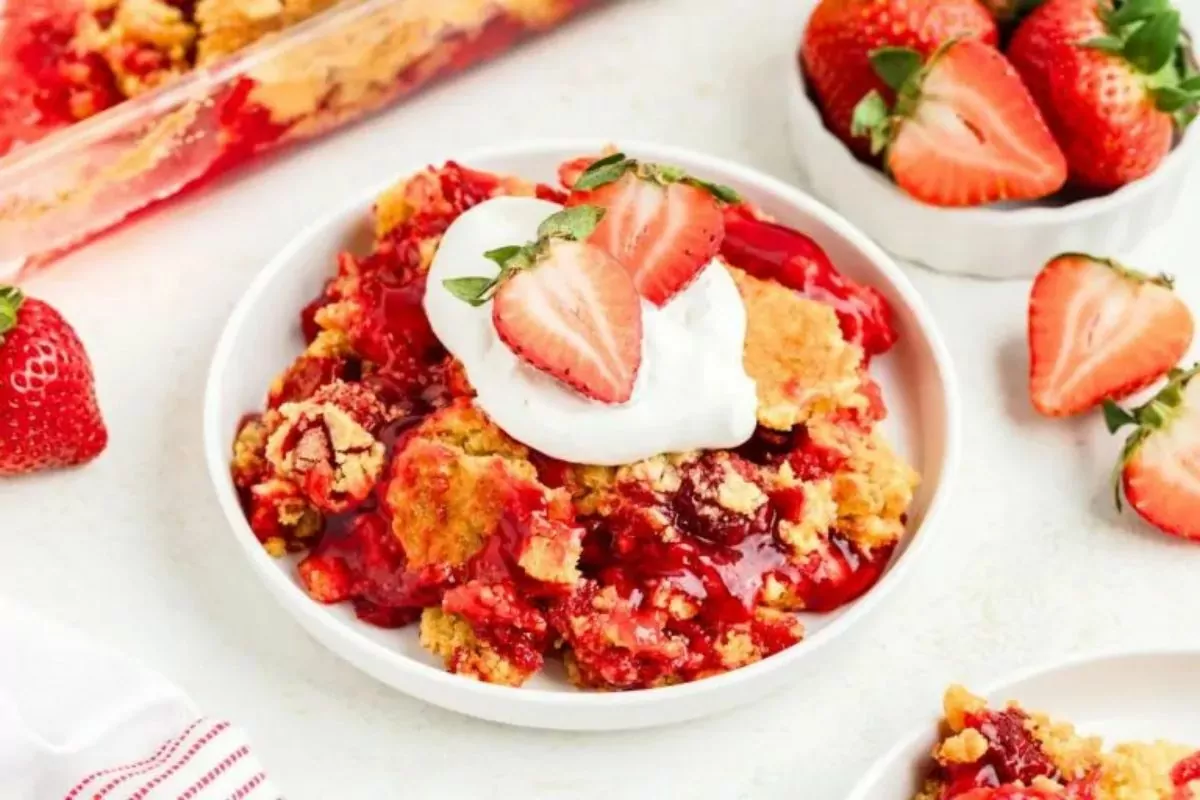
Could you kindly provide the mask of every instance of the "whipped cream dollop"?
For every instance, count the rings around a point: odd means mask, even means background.
[[[492,320],[492,303],[475,308],[450,293],[442,283],[447,279],[473,276],[494,277],[500,268],[482,255],[487,250],[537,239],[538,224],[563,207],[535,198],[501,197],[486,201],[462,214],[446,231],[430,269],[424,305],[433,330],[444,346],[461,361],[477,394],[475,403],[506,433],[527,446],[563,461],[601,465],[627,464],[662,453],[736,447],[750,438],[756,426],[756,386],[742,366],[747,313],[735,282],[719,258],[709,263],[692,285],[661,308],[643,300],[643,359],[630,401],[622,404],[603,404],[586,397],[518,358],[499,337]]]

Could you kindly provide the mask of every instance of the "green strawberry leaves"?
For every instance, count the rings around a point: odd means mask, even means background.
[[[1200,107],[1200,81],[1193,80],[1195,73],[1189,37],[1183,29],[1179,12],[1172,7],[1171,0],[1119,0],[1113,7],[1101,2],[1099,13],[1108,30],[1108,34],[1082,42],[1081,46],[1105,52],[1122,58],[1135,70],[1145,76],[1147,89],[1159,110],[1174,117],[1178,126],[1183,129],[1195,118]]]
[[[1124,57],[1141,72],[1151,76],[1163,69],[1171,60],[1175,52],[1181,30],[1181,19],[1178,11],[1171,10],[1147,18],[1125,40]]]
[[[622,153],[614,153],[591,164],[579,177],[572,188],[576,190],[591,190],[618,180],[631,170],[642,180],[652,181],[664,186],[668,184],[682,182],[708,192],[721,202],[732,204],[741,203],[741,196],[730,187],[691,176],[681,168],[671,165],[642,162],[627,157]]]
[[[1103,410],[1106,426],[1110,433],[1115,433],[1127,426],[1133,425],[1137,428],[1126,441],[1114,473],[1114,489],[1116,506],[1119,510],[1123,508],[1121,493],[1121,478],[1126,465],[1149,436],[1166,428],[1184,409],[1186,385],[1200,372],[1200,362],[1189,369],[1172,369],[1168,375],[1168,382],[1160,392],[1148,402],[1129,411],[1108,399],[1104,401]]]
[[[501,268],[495,278],[477,277],[463,277],[443,280],[443,285],[453,296],[475,307],[481,306],[492,299],[502,284],[516,273],[533,267],[546,252],[552,239],[563,239],[573,241],[584,241],[590,236],[605,214],[605,209],[594,205],[580,205],[561,210],[543,220],[537,229],[538,240],[519,245],[510,245],[486,251],[484,257],[494,262]]]
[[[851,125],[851,134],[856,137],[869,137],[871,141],[871,154],[876,155],[885,149],[891,138],[891,119],[889,107],[878,91],[872,91],[854,108]]]
[[[0,286],[0,344],[3,343],[4,334],[13,329],[16,324],[18,312],[25,299],[22,291],[16,287],[8,286]]]
[[[633,168],[636,164],[635,160],[627,158],[624,153],[619,152],[593,162],[580,176],[572,188],[578,190],[591,190],[620,179],[628,170]]]
[[[606,209],[592,205],[581,205],[562,210],[545,219],[539,226],[537,232],[539,240],[553,238],[564,238],[577,241],[583,241],[591,235],[604,215]]]
[[[896,47],[884,47],[872,51],[869,55],[870,61],[875,72],[893,90],[900,91],[922,67],[923,59],[917,51],[908,48]]]
[[[1148,19],[1157,15],[1171,10],[1171,0],[1123,0],[1110,9],[1102,5],[1101,12],[1103,19],[1111,29],[1118,28]]]
[[[490,299],[497,281],[493,279],[478,277],[462,277],[464,278],[448,279],[442,283],[451,294],[469,304],[477,307],[482,305]]]
[[[926,62],[918,52],[908,48],[886,47],[873,50],[869,56],[874,71],[897,95],[895,106],[890,108],[878,90],[868,93],[855,108],[851,122],[851,132],[854,137],[870,137],[872,154],[877,155],[887,147],[896,132],[897,120],[911,112],[920,96],[920,86],[927,69],[938,57],[957,42],[956,37],[946,43]]]

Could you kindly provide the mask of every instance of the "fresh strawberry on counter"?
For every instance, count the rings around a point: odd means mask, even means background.
[[[0,476],[13,476],[48,469],[79,465],[95,459],[106,447],[108,435],[97,404],[91,363],[75,332],[56,310],[39,300],[27,297],[17,288],[0,286]]]
[[[882,48],[871,53],[872,66],[898,96],[891,108],[880,93],[872,90],[855,109],[853,131],[856,136],[869,138],[872,153],[885,152],[885,165],[896,183],[912,197],[936,206],[974,206],[1007,200],[1033,200],[1060,190],[1067,177],[1066,161],[1019,76],[998,50],[973,38],[952,41],[932,55],[923,65],[920,53],[904,48]]]
[[[1121,493],[1132,508],[1148,522],[1166,533],[1192,540],[1200,540],[1200,381],[1192,381],[1200,370],[1199,364],[1186,371],[1173,369],[1167,385],[1152,401],[1129,412],[1110,401],[1105,403],[1105,418],[1110,431],[1114,433],[1128,425],[1136,426],[1123,449],[1116,477],[1117,505],[1121,507]]]
[[[1173,291],[1171,280],[1165,276],[1152,277],[1108,260],[1081,254],[1064,254],[1050,261],[1034,281],[1029,302],[1030,395],[1035,408],[1044,415],[1058,417],[1082,413],[1108,400],[1119,400],[1154,383],[1176,365],[1192,343],[1194,324],[1190,311]]]
[[[640,298],[630,273],[601,248],[586,242],[605,213],[601,208],[586,205],[570,208],[548,217],[538,229],[538,241],[490,250],[486,255],[501,267],[496,278],[470,277],[446,280],[445,287],[458,298],[477,306],[493,300],[493,323],[501,340],[524,361],[588,397],[604,403],[623,403],[630,399],[642,359],[642,314]]]
[[[1193,74],[1187,36],[1181,32],[1180,14],[1165,0],[1124,0],[1115,5],[1109,0],[1047,0],[1021,23],[1008,46],[1008,55],[1036,100],[1067,159],[1072,183],[1086,189],[1102,192],[1115,189],[1152,173],[1171,149],[1176,130],[1189,124],[1200,99],[1200,77]]]
[[[878,90],[889,103],[894,99],[891,89],[872,69],[868,54],[882,47],[912,48],[926,57],[955,37],[974,36],[991,45],[998,43],[997,27],[989,12],[976,0],[822,0],[811,15],[800,50],[800,59],[808,81],[830,130],[862,157],[869,155],[868,142],[852,137],[851,130],[855,107],[867,93]]]

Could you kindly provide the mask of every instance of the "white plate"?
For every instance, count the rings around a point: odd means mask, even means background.
[[[996,278],[1033,277],[1050,258],[1064,252],[1087,252],[1106,257],[1123,257],[1173,214],[1200,153],[1200,123],[1193,124],[1160,166],[1148,176],[1108,194],[1059,205],[1048,202],[974,208],[941,208],[916,201],[896,186],[884,173],[857,160],[840,140],[826,128],[820,114],[809,97],[796,59],[791,59],[785,80],[792,151],[812,191],[853,220],[893,255],[945,272]],[[1200,30],[1200,10],[1190,4],[1182,10],[1191,31]],[[793,41],[800,42],[808,14]]]
[[[292,616],[330,649],[382,681],[429,702],[486,719],[522,725],[562,729],[609,729],[642,727],[693,718],[747,702],[785,684],[800,680],[820,647],[847,632],[869,611],[879,605],[909,570],[934,533],[932,523],[948,491],[959,447],[959,402],[948,354],[931,316],[910,283],[886,254],[839,216],[800,191],[744,167],[676,148],[623,143],[625,150],[641,158],[678,164],[701,176],[733,186],[772,215],[814,237],[848,276],[876,286],[892,304],[901,338],[897,348],[873,367],[891,410],[888,435],[924,476],[909,516],[910,534],[880,582],[865,597],[836,613],[805,620],[811,634],[804,642],[759,664],[692,684],[624,693],[587,693],[574,690],[561,675],[548,671],[520,689],[483,684],[443,672],[439,662],[419,646],[415,628],[386,631],[356,620],[349,606],[325,607],[309,599],[296,579],[292,562],[270,558],[258,545],[244,517],[228,473],[230,446],[241,415],[261,408],[269,382],[305,347],[297,324],[299,310],[315,296],[333,271],[337,252],[348,247],[362,249],[369,240],[369,212],[374,196],[401,175],[350,200],[339,212],[304,228],[262,271],[233,312],[213,357],[205,398],[205,448],[210,474],[230,525],[257,573]],[[557,165],[567,158],[600,151],[605,142],[580,140],[540,142],[452,156],[467,166],[553,182]]]
[[[1000,705],[1014,699],[1028,710],[1045,712],[1055,718],[1074,723],[1082,734],[1103,736],[1109,745],[1122,740],[1149,741],[1163,739],[1200,747],[1200,686],[1195,677],[1200,674],[1200,650],[1179,650],[1080,657],[1012,677],[981,693],[991,704]],[[931,709],[930,720],[874,764],[850,795],[847,800],[913,800],[931,766],[930,753],[936,743],[940,708]]]

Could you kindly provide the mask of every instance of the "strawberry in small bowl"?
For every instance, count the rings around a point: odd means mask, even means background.
[[[1200,79],[1181,15],[1170,3],[1135,0],[950,1],[904,0],[820,0],[805,23],[791,80],[790,118],[794,150],[810,186],[897,255],[942,271],[1003,278],[1029,276],[1052,256],[1066,250],[1126,252],[1174,210],[1199,144],[1190,124],[1200,102]]]

